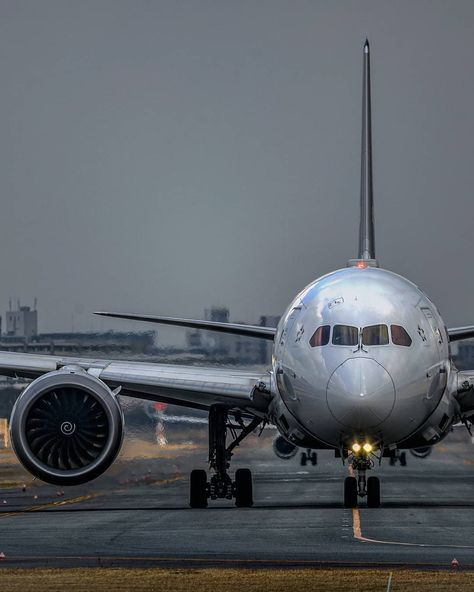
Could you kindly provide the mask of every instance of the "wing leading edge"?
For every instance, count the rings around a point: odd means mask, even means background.
[[[95,312],[94,314],[101,316],[122,319],[186,327],[191,328],[215,331],[250,337],[261,338],[273,341],[276,333],[276,328],[253,325],[189,319],[184,319],[171,317],[148,315],[143,315],[131,313]]]
[[[112,389],[120,388],[120,394],[153,401],[159,401],[199,409],[208,409],[214,405],[222,405],[231,408],[244,410],[253,414],[265,413],[270,397],[270,374],[231,369],[121,361],[50,356],[10,352],[0,352],[0,375],[30,378],[36,378],[46,373],[58,370],[66,366],[78,366],[101,380]]]
[[[452,342],[461,340],[466,339],[474,338],[474,326],[465,326],[463,327],[449,328],[448,330],[449,340]]]

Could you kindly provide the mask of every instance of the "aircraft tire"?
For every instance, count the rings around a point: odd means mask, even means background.
[[[242,468],[236,471],[235,476],[235,503],[236,507],[253,507],[253,492],[252,475],[250,469]]]
[[[300,465],[302,466],[306,466],[308,458],[307,457],[306,452],[302,452],[300,458]]]
[[[357,481],[355,477],[346,477],[344,481],[344,508],[357,508],[357,498],[358,494],[357,489]]]
[[[312,452],[311,457],[311,462],[313,466],[316,466],[318,463],[318,457],[316,452]]]
[[[402,466],[406,466],[407,464],[406,452],[402,452],[400,455],[400,465]]]
[[[190,479],[190,508],[206,508],[208,504],[207,485],[207,475],[205,470],[196,469],[191,472]]]
[[[370,476],[367,480],[367,507],[371,508],[375,508],[380,506],[380,481],[378,477],[374,476]]]

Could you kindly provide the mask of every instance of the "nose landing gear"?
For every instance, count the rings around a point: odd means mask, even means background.
[[[380,506],[380,479],[375,476],[370,476],[367,480],[367,506],[370,508],[375,508]]]
[[[358,493],[357,480],[354,476],[350,476],[345,478],[344,483],[344,508],[357,508],[357,499]]]
[[[209,414],[209,466],[214,473],[208,482],[206,471],[202,470],[192,470],[190,478],[190,507],[195,508],[206,508],[208,504],[208,499],[235,499],[235,506],[240,507],[251,507],[253,503],[253,492],[251,471],[247,469],[238,469],[235,474],[235,481],[233,481],[228,473],[233,449],[263,421],[258,417],[246,424],[241,417],[236,417],[233,423],[229,421],[228,411],[225,407],[211,407]],[[227,430],[230,430],[234,438],[230,445],[226,446]]]
[[[368,455],[353,455],[351,461],[352,470],[356,472],[357,477],[353,476],[346,477],[344,483],[344,508],[357,508],[358,497],[362,498],[367,497],[367,507],[374,508],[380,506],[380,481],[378,477],[372,476],[366,479],[366,471],[372,468],[373,462]]]

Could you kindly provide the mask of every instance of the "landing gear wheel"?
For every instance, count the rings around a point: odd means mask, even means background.
[[[208,504],[207,479],[207,475],[205,470],[192,470],[190,477],[190,508],[206,508]]]
[[[300,461],[300,465],[302,466],[306,466],[308,458],[307,457],[306,452],[302,452],[301,454]]]
[[[395,466],[396,462],[396,458],[392,456],[391,458],[390,456],[390,466]]]
[[[358,494],[357,487],[357,481],[355,477],[346,477],[344,481],[344,508],[357,508],[357,498]]]
[[[251,470],[242,468],[236,471],[235,476],[235,503],[236,507],[253,507],[253,490]]]
[[[375,508],[380,506],[380,481],[378,477],[374,476],[370,476],[367,480],[367,506],[370,508]]]
[[[311,462],[313,466],[316,466],[318,462],[317,452],[312,452],[311,457]]]
[[[400,455],[400,464],[401,466],[405,466],[407,465],[406,452],[402,452]]]

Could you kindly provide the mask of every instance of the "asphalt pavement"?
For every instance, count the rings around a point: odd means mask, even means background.
[[[233,458],[233,469],[249,466],[254,474],[255,503],[253,508],[237,509],[228,501],[211,502],[208,509],[199,510],[188,508],[188,475],[191,468],[205,468],[206,452],[204,443],[156,447],[158,459],[147,449],[147,455],[122,457],[110,473],[88,485],[64,490],[36,482],[23,490],[16,486],[0,489],[0,560],[4,566],[147,565],[226,565],[290,567],[328,565],[449,567],[454,556],[464,568],[474,568],[474,447],[467,432],[456,430],[428,459],[417,459],[409,455],[407,467],[392,466],[386,461],[373,471],[382,481],[382,507],[368,510],[363,502],[357,510],[342,508],[343,479],[348,469],[329,452],[320,452],[318,466],[300,467],[298,456],[288,461],[279,460],[272,453],[268,436],[262,443],[252,436]]]

